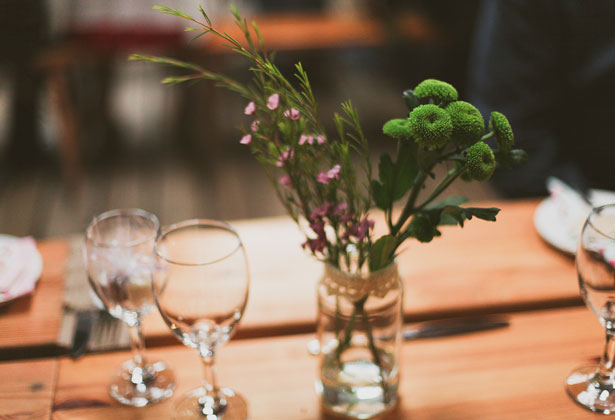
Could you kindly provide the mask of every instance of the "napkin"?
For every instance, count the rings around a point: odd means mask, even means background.
[[[0,301],[6,301],[29,293],[33,291],[41,271],[41,258],[36,247],[35,241],[30,237],[20,238],[4,237],[0,244]]]
[[[550,197],[558,213],[557,213],[560,230],[562,227],[573,242],[577,243],[586,218],[593,207],[582,197],[580,193],[559,179],[554,177],[547,178],[547,188],[550,194]]]

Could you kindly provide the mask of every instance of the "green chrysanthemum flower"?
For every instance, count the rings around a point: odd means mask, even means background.
[[[485,125],[481,113],[472,104],[462,101],[456,101],[451,103],[445,108],[451,117],[453,125],[453,130],[451,140],[455,145],[465,148],[470,146],[480,140],[484,132]]]
[[[411,233],[418,241],[423,242],[430,242],[434,237],[438,235],[437,229],[431,222],[428,217],[421,214],[418,214],[413,217],[409,226],[409,229]]]
[[[486,143],[479,141],[473,145],[467,150],[466,157],[466,163],[469,175],[474,179],[480,181],[487,181],[492,175],[496,166],[496,162],[494,154],[491,148]]]
[[[411,135],[408,119],[392,119],[384,124],[383,129],[382,128],[384,134],[390,137],[401,140],[409,138]]]
[[[494,111],[491,114],[489,122],[489,129],[494,132],[500,150],[507,151],[511,149],[514,143],[514,136],[512,128],[506,116],[499,112]]]
[[[420,99],[432,99],[437,103],[446,103],[456,101],[458,98],[458,92],[451,84],[434,79],[426,79],[414,88],[414,95]]]
[[[437,149],[447,144],[451,136],[453,130],[453,126],[450,115],[444,110],[433,104],[427,104],[415,108],[410,114],[408,120],[410,131],[416,142],[422,147],[429,150]]]

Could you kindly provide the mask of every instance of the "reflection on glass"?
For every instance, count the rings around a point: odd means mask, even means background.
[[[176,406],[174,419],[241,420],[247,419],[247,407],[243,398],[230,389],[219,387],[216,380],[214,360],[216,349],[230,339],[243,315],[247,300],[249,284],[249,275],[244,247],[237,233],[226,223],[208,220],[188,220],[164,229],[156,242],[157,268],[153,283],[155,301],[167,325],[184,344],[197,350],[202,359],[204,368],[204,380],[203,385],[187,394]]]
[[[175,387],[173,375],[163,362],[150,362],[145,357],[141,321],[143,316],[154,309],[153,297],[151,292],[152,274],[155,264],[153,252],[155,240],[160,225],[154,215],[139,209],[121,209],[106,212],[94,218],[87,229],[85,254],[88,277],[92,287],[111,315],[127,323],[130,327],[133,358],[123,364],[113,377],[110,387],[110,394],[121,403],[132,406],[142,406],[161,401],[171,396]]]
[[[615,414],[615,252],[615,204],[596,208],[591,212],[586,221],[582,231],[580,243],[576,256],[576,260],[580,289],[586,304],[598,318],[606,331],[606,341],[602,357],[598,365],[583,366],[574,370],[567,379],[567,392],[578,403],[590,410],[606,414]]]

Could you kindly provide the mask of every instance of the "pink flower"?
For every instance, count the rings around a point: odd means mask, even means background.
[[[302,134],[299,139],[299,145],[304,145],[306,142],[311,145],[313,144],[314,140],[313,136],[309,136],[304,134]]]
[[[326,172],[320,172],[317,176],[317,182],[324,184],[328,184],[330,180]]]
[[[278,181],[280,185],[282,185],[286,187],[291,187],[292,185],[290,177],[288,175],[284,175],[280,177]]]
[[[252,100],[245,108],[244,110],[244,114],[247,115],[253,115],[255,112],[255,104]]]
[[[268,97],[267,107],[271,110],[276,110],[279,104],[279,94],[275,93]]]
[[[327,215],[332,207],[334,203],[327,202],[320,205],[315,209],[314,209],[310,215],[310,220],[314,220],[319,217],[323,217]]]
[[[260,120],[257,120],[253,121],[250,128],[252,132],[257,132],[259,128],[261,122]]]
[[[252,135],[251,134],[247,134],[243,136],[240,141],[241,144],[248,145],[251,143],[252,139]]]
[[[337,164],[327,172],[327,175],[329,179],[338,179],[341,170],[341,166],[338,164]]]
[[[328,184],[331,180],[340,178],[339,177],[339,176],[341,169],[341,165],[337,164],[330,169],[326,172],[322,172],[317,175],[317,182],[324,184]]]
[[[317,137],[316,135],[316,140],[318,144],[322,144],[325,143],[326,139],[327,138],[323,135],[318,135]]]
[[[300,113],[297,109],[293,108],[289,108],[291,109],[284,111],[283,116],[291,119],[292,120],[298,120],[300,117]]]
[[[339,216],[345,213],[348,208],[348,204],[346,202],[342,202],[336,206],[334,211],[334,215]]]
[[[285,150],[280,156],[275,166],[282,167],[284,166],[286,161],[294,156],[294,151],[292,150]]]
[[[315,239],[309,239],[305,241],[301,246],[305,249],[306,246],[309,247],[312,252],[321,252],[325,249],[326,243],[326,238],[324,237],[319,237]]]

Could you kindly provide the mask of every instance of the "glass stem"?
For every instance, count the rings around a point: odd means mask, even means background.
[[[204,415],[211,415],[220,414],[225,410],[227,402],[219,391],[217,380],[215,364],[215,355],[213,351],[209,350],[206,352],[201,352],[204,375],[203,386],[206,391],[205,395],[201,400],[201,409]]]
[[[130,333],[131,345],[133,356],[133,360],[136,367],[142,368],[146,365],[145,356],[145,347],[144,338],[142,333],[141,322],[142,321],[138,320],[135,325],[130,327]]]
[[[613,379],[615,375],[615,326],[613,327],[606,327],[606,339],[603,353],[601,359],[599,367],[599,372],[602,377],[605,378]]]

